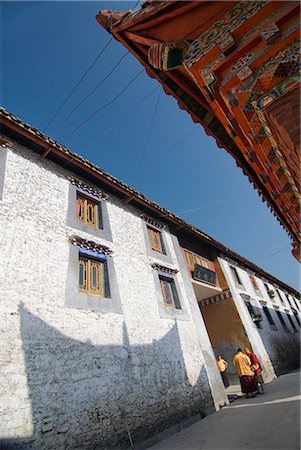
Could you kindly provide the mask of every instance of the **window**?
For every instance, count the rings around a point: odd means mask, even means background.
[[[260,320],[261,322],[262,318],[260,314],[257,314],[250,302],[246,302],[246,305],[250,315],[257,328],[262,328],[261,325]]]
[[[266,306],[263,306],[263,310],[265,315],[268,320],[269,324],[274,326],[277,330],[277,328],[273,319],[269,310]]]
[[[287,332],[289,331],[287,326],[284,320],[280,311],[276,311],[278,317],[280,322],[281,322],[283,329]]]
[[[298,323],[299,327],[301,326],[298,314],[296,310],[294,309],[292,310],[297,323]]]
[[[93,200],[77,192],[77,200],[76,215],[77,219],[87,224],[97,228],[102,228],[101,206],[99,202]]]
[[[236,285],[243,286],[243,285],[238,274],[238,272],[236,268],[232,266],[230,266],[230,267],[234,281],[235,281]]]
[[[295,297],[294,299],[294,303],[295,303],[297,309],[300,310],[299,306],[298,301]]]
[[[276,291],[280,300],[283,305],[284,303],[284,302],[281,295],[280,291],[277,289],[276,290]]]
[[[148,226],[147,227],[151,245],[151,249],[157,252],[161,253],[166,254],[164,245],[161,233],[160,231]]]
[[[288,293],[285,293],[285,295],[287,299],[290,306],[292,307],[292,304],[290,300],[289,295]]]
[[[293,322],[291,317],[290,314],[287,313],[287,317],[295,333],[296,331],[297,333],[297,329],[294,323]]]
[[[197,264],[208,269],[210,268],[210,264],[208,260],[195,253],[192,252],[185,249],[183,249],[184,256],[186,261],[187,265],[192,272],[194,269],[195,264]]]
[[[177,292],[174,280],[172,277],[167,276],[163,275],[159,275],[160,284],[163,297],[164,301],[164,306],[167,308],[182,309],[181,306]]]
[[[89,258],[85,255],[79,253],[79,291],[83,293],[109,298],[110,296],[107,268],[106,259],[104,255],[99,258],[101,259],[95,259]]]
[[[258,285],[257,282],[257,281],[254,275],[249,275],[250,279],[251,282],[255,292],[259,294],[260,294],[260,290]]]
[[[274,290],[273,289],[269,287],[267,283],[264,283],[265,288],[267,292],[267,293],[272,300],[274,298],[276,294]]]

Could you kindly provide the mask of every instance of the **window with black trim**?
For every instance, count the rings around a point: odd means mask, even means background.
[[[76,216],[78,220],[88,225],[98,228],[103,229],[102,213],[101,208],[101,204],[100,202],[90,198],[90,197],[85,195],[78,191],[77,190],[76,205]]]
[[[289,297],[289,294],[287,293],[285,293],[285,295],[290,306],[292,307],[292,305],[291,301]]]
[[[151,247],[151,249],[157,252],[164,254],[166,254],[166,252],[162,236],[161,231],[149,226],[147,226],[147,229],[150,241]]]
[[[287,333],[289,330],[286,323],[285,322],[283,317],[280,311],[276,311],[276,313],[280,322],[281,322],[283,328]]]
[[[270,312],[268,307],[264,306],[263,305],[263,310],[266,317],[270,325],[277,329],[277,328],[273,319]]]
[[[159,274],[159,277],[161,289],[164,301],[164,306],[167,308],[178,309],[182,309],[179,299],[175,283],[173,277],[168,275],[163,274]]]
[[[277,289],[276,290],[277,294],[280,300],[283,305],[285,304],[283,299],[282,298],[280,291]]]
[[[243,286],[243,284],[239,276],[238,272],[236,268],[232,266],[230,266],[231,272],[236,285],[241,286]]]
[[[293,332],[297,332],[297,328],[296,328],[295,324],[294,324],[290,314],[286,313],[288,314],[286,314],[289,321],[293,330],[295,331]]]
[[[297,323],[298,323],[299,327],[301,326],[301,325],[298,313],[293,307],[292,310],[292,311]]]
[[[296,298],[292,298],[294,299],[294,303],[295,303],[297,309],[300,310],[299,303],[298,305],[298,300]]]
[[[108,271],[106,257],[106,255],[101,254],[97,254],[97,256],[91,256],[89,252],[79,251],[79,277],[78,281],[79,285],[79,291],[86,294],[99,296],[100,297],[110,298],[110,293]]]
[[[251,303],[247,301],[246,304],[248,311],[251,317],[257,328],[261,329],[261,322],[262,318],[260,314],[257,314],[256,310],[254,308],[252,304],[251,306]]]

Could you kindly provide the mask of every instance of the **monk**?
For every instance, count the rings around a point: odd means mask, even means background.
[[[220,372],[225,389],[226,388],[230,386],[230,384],[227,373],[226,374],[228,363],[222,358],[223,357],[219,355],[217,358],[217,362],[218,368]]]
[[[249,348],[245,348],[245,352],[247,356],[249,356],[251,363],[251,368],[253,372],[253,375],[255,383],[257,384],[258,390],[260,394],[264,394],[263,384],[264,384],[263,378],[262,375],[262,368],[259,360],[257,356],[252,352],[251,352]]]
[[[254,397],[257,391],[257,387],[253,377],[253,372],[251,368],[251,360],[247,355],[243,353],[241,349],[239,348],[233,359],[233,363],[235,367],[240,380],[241,387],[242,393],[245,393],[247,398]]]

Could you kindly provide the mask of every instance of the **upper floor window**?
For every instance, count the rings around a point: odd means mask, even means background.
[[[109,297],[110,295],[108,287],[108,276],[106,268],[106,261],[87,258],[80,254],[79,257],[79,288],[80,292],[82,292],[93,295],[97,295],[101,297]]]
[[[255,292],[258,294],[261,294],[260,289],[258,285],[256,277],[253,275],[249,275],[250,280]]]
[[[284,304],[284,300],[283,300],[280,292],[277,288],[276,290],[277,294],[282,304]]]
[[[181,306],[178,295],[174,280],[172,277],[161,275],[159,275],[160,284],[163,297],[164,301],[164,306],[168,308],[181,309],[182,309]]]
[[[276,330],[277,328],[271,314],[269,310],[270,309],[265,306],[263,306],[263,311],[265,315],[268,320],[269,324],[275,328]]]
[[[295,298],[294,297],[294,302],[296,306],[297,309],[300,310],[299,303],[298,305],[298,300]]]
[[[161,231],[158,230],[149,226],[147,226],[147,229],[151,245],[151,249],[157,252],[164,254],[166,254],[166,253],[163,240],[162,237]]]
[[[292,305],[291,301],[289,297],[289,294],[287,293],[285,293],[285,295],[290,306],[292,307]]]
[[[276,313],[280,322],[281,322],[283,329],[287,332],[289,331],[287,326],[282,315],[280,311],[276,311]]]
[[[267,292],[267,293],[272,300],[276,295],[275,291],[273,290],[275,289],[270,288],[268,284],[266,283],[264,283],[265,288]]]
[[[241,286],[243,286],[243,284],[239,276],[238,272],[236,268],[232,266],[230,266],[231,272],[236,285]]]
[[[296,324],[294,324],[290,314],[286,313],[288,314],[286,314],[289,321],[295,333],[296,331],[297,333],[297,329],[295,325]]]
[[[71,177],[70,179],[68,201],[67,220],[67,224],[73,228],[98,237],[111,241],[112,239],[108,213],[108,203],[106,200],[108,199],[108,195],[94,187],[89,186],[82,181]]]

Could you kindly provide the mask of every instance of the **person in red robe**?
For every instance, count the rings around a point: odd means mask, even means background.
[[[259,360],[255,353],[251,352],[249,348],[245,348],[245,353],[249,356],[251,363],[251,368],[254,373],[254,380],[258,388],[258,390],[260,394],[264,394],[263,384],[264,384],[263,378],[262,375],[262,368]]]

